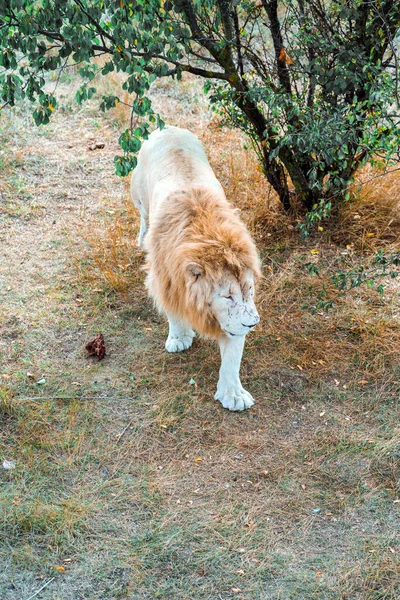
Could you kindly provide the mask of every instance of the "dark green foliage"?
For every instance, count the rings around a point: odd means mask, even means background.
[[[329,2],[225,0],[141,0],[137,1],[45,0],[36,3],[26,0],[0,0],[0,95],[4,103],[11,105],[25,97],[40,105],[33,111],[36,124],[46,124],[55,105],[55,97],[47,92],[45,72],[65,69],[70,63],[78,63],[85,82],[77,93],[78,104],[95,95],[97,74],[106,75],[114,70],[127,74],[122,87],[132,95],[131,110],[146,123],[162,123],[152,110],[148,94],[151,83],[157,78],[167,76],[180,78],[184,70],[207,79],[206,90],[215,109],[226,117],[229,123],[244,130],[251,139],[260,159],[266,176],[286,208],[290,208],[289,177],[301,203],[309,212],[302,232],[307,234],[309,227],[327,216],[337,202],[346,199],[346,190],[356,170],[368,160],[388,161],[399,159],[398,72],[395,38],[400,21],[400,5],[396,0],[379,2],[363,0]],[[136,163],[129,155],[136,152],[149,131],[146,126],[140,133],[126,132],[119,137],[125,156],[116,160],[117,173],[125,176]],[[119,102],[118,96],[102,96],[100,110],[107,110]],[[109,58],[100,70],[93,60],[99,54]]]
[[[348,270],[338,270],[330,279],[338,292],[338,296],[342,296],[347,291],[364,285],[368,288],[374,288],[380,294],[384,294],[385,290],[385,285],[379,281],[387,282],[388,278],[395,279],[400,275],[400,252],[387,253],[383,250],[378,250],[370,265],[361,264],[355,268]],[[318,300],[312,308],[313,311],[322,310],[327,311],[334,306],[333,300],[328,297],[328,293],[324,285],[318,295]],[[319,277],[321,270],[319,266],[313,262],[305,263],[308,274],[312,277]],[[303,308],[309,308],[308,305]]]
[[[400,275],[400,253],[385,255],[384,251],[382,250],[377,252],[372,265],[368,268],[361,266],[354,270],[345,272],[338,272],[332,279],[336,287],[340,290],[345,290],[354,288],[364,284],[368,287],[373,287],[378,280],[389,276],[393,279]],[[379,293],[384,293],[384,285],[380,285],[376,288]]]

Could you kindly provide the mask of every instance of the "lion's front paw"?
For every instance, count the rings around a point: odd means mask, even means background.
[[[217,389],[217,391],[214,397],[215,399],[220,401],[223,407],[229,410],[234,411],[240,411],[248,409],[254,404],[254,400],[250,393],[248,392],[239,384],[231,387]]]
[[[177,352],[181,352],[191,347],[193,340],[193,336],[187,335],[179,337],[168,337],[166,342],[165,347],[167,351],[173,353]]]

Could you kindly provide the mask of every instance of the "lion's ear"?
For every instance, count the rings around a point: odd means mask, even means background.
[[[196,263],[190,263],[187,267],[187,274],[190,281],[193,282],[197,281],[202,275],[202,270],[200,266]]]

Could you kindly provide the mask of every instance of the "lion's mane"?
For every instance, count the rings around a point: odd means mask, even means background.
[[[147,252],[147,288],[159,311],[170,315],[186,323],[206,337],[217,339],[222,333],[219,323],[209,309],[210,298],[215,282],[219,280],[224,272],[229,271],[240,283],[244,278],[246,272],[249,268],[257,279],[260,275],[259,261],[255,245],[246,227],[239,218],[237,213],[221,194],[213,193],[210,189],[190,188],[184,191],[171,194],[163,201],[158,212],[151,215],[150,227],[145,239],[145,248]],[[188,270],[192,264],[201,266],[201,277],[195,286],[188,279]]]

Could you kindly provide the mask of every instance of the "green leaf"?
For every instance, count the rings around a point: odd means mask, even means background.
[[[114,161],[116,173],[119,176],[123,177],[128,176],[131,171],[136,167],[137,163],[137,157],[118,156],[114,156]]]

